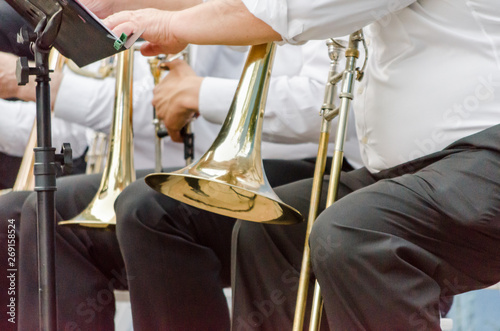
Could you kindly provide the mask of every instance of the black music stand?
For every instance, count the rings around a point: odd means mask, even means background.
[[[34,33],[22,28],[19,37],[19,42],[29,43],[35,56],[36,67],[30,69],[27,58],[19,58],[16,73],[19,85],[25,85],[29,80],[29,75],[36,75],[37,146],[34,150],[35,154],[34,176],[37,196],[39,295],[39,314],[41,330],[52,331],[57,330],[56,289],[55,284],[55,199],[57,162],[70,168],[72,158],[69,144],[63,144],[62,154],[55,154],[51,139],[51,120],[49,74],[49,52],[54,47],[63,55],[72,60],[80,67],[112,55],[133,44],[137,38],[117,37],[109,30],[90,12],[75,0],[6,0],[34,29]]]

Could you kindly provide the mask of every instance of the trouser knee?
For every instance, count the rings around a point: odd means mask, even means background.
[[[265,230],[262,224],[246,221],[239,220],[235,229],[237,239],[236,244],[238,249],[243,251],[252,250],[259,245],[260,240],[264,237]]]
[[[309,238],[309,242],[313,264],[333,264],[338,265],[344,263],[352,263],[352,259],[357,251],[357,245],[359,232],[351,228],[347,225],[352,220],[359,217],[359,212],[354,207],[350,210],[346,210],[345,206],[336,205],[330,207],[319,216],[314,225]]]
[[[121,194],[117,198],[114,205],[116,216],[117,226],[116,228],[117,236],[120,237],[124,230],[134,225],[138,219],[147,219],[144,214],[144,211],[147,211],[151,202],[151,196],[156,193],[152,190],[149,192],[144,181],[136,181],[125,188]]]
[[[196,208],[186,205],[153,190],[144,181],[140,180],[131,184],[120,194],[115,203],[115,210],[117,218],[116,232],[119,240],[125,235],[133,233],[136,231],[159,231],[168,233],[178,228],[175,224],[183,226],[190,223],[192,219],[196,219],[199,212]]]

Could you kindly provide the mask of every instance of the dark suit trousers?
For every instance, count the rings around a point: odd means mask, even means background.
[[[180,203],[152,190],[143,182],[136,182],[127,188],[120,196],[116,204],[118,221],[117,234],[128,274],[134,326],[138,330],[228,330],[230,324],[227,303],[222,288],[230,286],[230,252],[232,228],[235,220],[191,207]],[[264,160],[264,168],[272,186],[313,176],[314,163],[302,161]]]
[[[73,226],[56,226],[56,274],[58,330],[114,330],[113,320],[115,311],[113,290],[127,288],[130,282],[131,299],[134,311],[135,330],[174,330],[181,324],[197,323],[201,328],[185,328],[180,330],[203,330],[209,321],[216,320],[216,325],[229,325],[226,305],[221,286],[229,286],[229,248],[222,251],[214,249],[215,245],[230,247],[232,222],[219,217],[212,217],[219,220],[207,231],[202,231],[211,220],[197,219],[196,215],[203,215],[198,211],[174,202],[159,206],[155,202],[171,199],[150,189],[141,178],[124,191],[115,205],[117,212],[117,233],[121,234],[120,242],[124,247],[127,268],[126,272],[115,231]],[[38,302],[36,240],[36,194],[31,194],[23,207],[21,221],[19,297],[20,309],[19,324],[20,330],[36,330],[38,326]],[[101,175],[83,175],[58,179],[56,195],[56,221],[71,219],[88,205],[96,193],[99,186]],[[312,176],[314,164],[306,161],[285,161],[272,160],[263,162],[268,176],[273,177],[276,185]],[[148,171],[137,173],[137,178],[143,177]],[[218,269],[221,264],[224,271],[219,277]],[[204,314],[197,309],[203,308]],[[194,277],[198,281],[190,282]],[[169,303],[163,306],[165,299]],[[200,233],[192,232],[193,228]],[[224,316],[220,322],[220,314]]]
[[[9,322],[7,318],[0,318],[0,330],[4,331],[17,330],[17,325],[19,310],[18,298],[19,288],[18,284],[20,255],[19,250],[19,235],[21,224],[21,211],[25,200],[34,192],[30,191],[18,191],[16,192],[10,192],[0,195],[0,290],[0,305],[5,308],[8,304],[12,305],[11,300],[15,302],[15,318],[10,320],[17,323]],[[16,178],[21,158],[17,158],[0,153],[0,163],[5,162],[0,165],[0,172],[3,177],[1,181],[8,182],[7,187],[12,187]],[[74,160],[74,171],[81,173],[85,171],[85,165],[84,156]],[[11,238],[13,229],[15,233],[15,238]],[[8,271],[8,269],[17,269],[17,271]],[[13,263],[14,267],[9,266],[9,262]],[[13,279],[15,286],[11,285]],[[7,290],[10,288],[14,288],[14,290]],[[8,315],[9,318],[14,315]],[[2,171],[9,170],[6,172]]]
[[[336,330],[439,330],[438,300],[443,297],[488,286],[500,281],[500,128],[498,125],[479,133],[457,141],[444,150],[420,159],[374,174],[362,169],[342,174],[338,201],[320,214],[313,228],[310,239],[312,266],[322,290],[326,315],[330,328]],[[234,231],[234,309],[233,330],[291,330],[305,234],[305,224],[289,226],[264,225],[239,221]],[[294,206],[307,216],[311,180],[305,180],[275,189],[283,201]]]

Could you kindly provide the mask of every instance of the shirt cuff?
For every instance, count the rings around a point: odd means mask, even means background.
[[[261,0],[242,0],[243,3],[252,14],[267,24],[274,30],[281,35],[283,41],[276,44],[288,43],[293,44],[303,44],[305,41],[298,41],[293,38],[302,33],[304,29],[304,25],[296,21],[291,24],[288,21],[288,6],[286,0],[277,0],[273,1]]]

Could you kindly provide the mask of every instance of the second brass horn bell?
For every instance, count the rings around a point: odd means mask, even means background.
[[[133,61],[134,49],[132,48],[118,54],[113,119],[111,125],[109,138],[107,159],[100,185],[96,194],[86,209],[72,219],[59,222],[59,225],[79,225],[88,227],[103,228],[114,227],[116,224],[116,215],[114,209],[114,202],[123,189],[135,180],[135,171],[133,159],[133,128],[132,124],[133,112],[132,98],[133,80]]]
[[[281,201],[271,188],[264,173],[261,155],[261,137],[263,116],[275,47],[273,43],[252,46],[250,51],[234,98],[226,119],[216,139],[208,151],[196,162],[176,172],[151,174],[146,177],[146,183],[158,192],[195,207],[234,218],[263,223],[276,224],[294,224],[304,220],[299,212]]]

